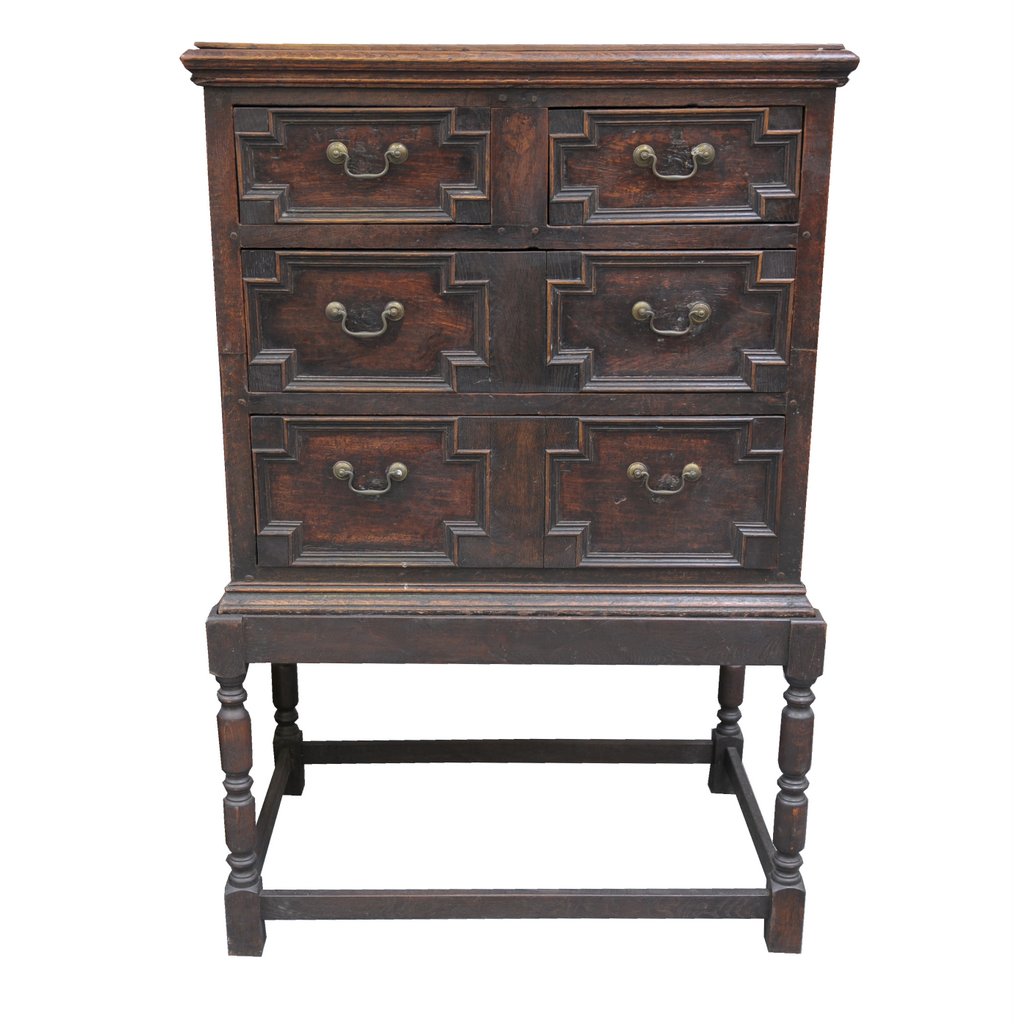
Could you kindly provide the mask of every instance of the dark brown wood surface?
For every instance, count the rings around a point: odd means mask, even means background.
[[[260,955],[265,935],[259,899],[261,890],[260,863],[257,847],[255,800],[251,792],[252,744],[250,718],[245,708],[244,673],[233,678],[220,677],[218,696],[221,706],[217,716],[222,770],[225,776],[224,821],[226,842],[230,851],[227,859],[230,869],[225,892],[227,927],[230,953],[236,955]]]
[[[236,109],[236,133],[240,156],[241,218],[246,223],[380,221],[421,221],[481,223],[489,222],[489,108],[432,108],[392,109],[384,107],[348,110],[241,107]],[[343,163],[332,163],[325,154],[329,145],[336,141],[344,144],[349,155]],[[392,143],[406,147],[408,156],[402,163],[386,164],[385,152]],[[353,177],[384,172],[380,177]]]
[[[197,83],[202,85],[305,84],[401,84],[440,87],[450,83],[501,86],[539,86],[547,83],[588,85],[693,83],[702,86],[746,84],[832,87],[843,85],[859,59],[840,44],[804,45],[613,45],[491,46],[486,44],[445,46],[308,45],[199,42],[181,58]]]
[[[859,62],[843,47],[309,47],[202,44],[182,57],[205,93],[233,582],[207,623],[211,669],[219,679],[230,879],[226,897],[231,952],[258,954],[266,918],[482,916],[763,916],[770,950],[800,949],[804,892],[801,874],[814,681],[822,670],[824,627],[800,580],[834,92]],[[663,757],[663,747],[595,747],[592,741],[432,741],[436,746],[304,742],[297,721],[296,662],[721,664],[719,724],[709,741],[676,741],[668,756],[710,764],[712,791],[737,795],[769,885],[766,890],[435,892],[261,891],[260,873],[282,796],[302,792],[305,764],[355,760]],[[769,836],[740,760],[743,665],[782,664],[789,680],[773,831]],[[256,831],[242,680],[249,662],[272,663],[276,767]],[[631,159],[636,145],[652,145],[660,174],[689,173],[696,143],[712,143],[716,158],[683,180],[665,181]],[[631,462],[645,463],[651,488],[679,493],[653,494],[626,472]],[[385,148],[400,141],[409,157],[373,179],[385,166]],[[710,316],[678,336],[688,325],[690,304],[705,302]],[[339,140],[349,149],[346,164],[328,161],[326,147]],[[656,311],[652,324],[630,315],[639,300]],[[332,471],[339,460],[353,464],[351,486]],[[400,321],[380,318],[392,300],[405,306]],[[345,306],[345,326],[323,311],[334,301]],[[408,466],[407,478],[388,480],[394,462]],[[701,477],[680,482],[690,462]]]
[[[272,697],[275,708],[276,727],[273,739],[273,746],[276,766],[283,756],[287,759],[284,795],[301,795],[305,782],[302,730],[297,726],[298,716],[297,706],[299,698],[297,664],[273,664],[271,668],[272,684]]]
[[[581,390],[639,392],[647,390],[784,390],[795,254],[791,249],[765,252],[730,252],[636,253],[596,252],[547,254],[550,278],[548,293],[549,366],[570,370],[568,385]],[[653,326],[633,318],[632,307],[639,301],[647,301],[656,314]],[[706,303],[711,313],[704,323],[694,323],[688,314],[692,303]],[[674,336],[656,334],[654,325],[661,331],[688,330],[686,335]]]
[[[769,895],[764,889],[617,889],[603,890],[267,890],[262,897],[265,918],[271,920],[360,919],[519,918],[723,918],[746,919],[764,917],[768,907]]]
[[[264,566],[448,565],[539,566],[774,568],[777,563],[777,494],[784,422],[778,417],[598,421],[516,418],[413,420],[255,417],[252,421],[258,502],[258,563]],[[626,471],[635,460],[647,466],[652,490],[678,493],[654,494]],[[396,461],[408,467],[407,478],[387,485],[386,469]],[[336,479],[332,468],[341,460],[353,465],[353,481]],[[701,479],[679,483],[685,465],[698,465]],[[484,555],[482,541],[495,541]]]
[[[635,763],[706,764],[712,759],[713,744],[706,740],[517,739],[486,740],[331,741],[307,741],[301,749],[306,764],[427,763]]]
[[[709,778],[709,789],[715,793],[729,793],[736,792],[727,757],[728,751],[734,750],[741,756],[743,748],[743,733],[738,723],[741,718],[740,706],[744,696],[745,666],[721,666],[719,678],[718,696],[720,707],[718,714],[719,724],[712,732],[713,753]]]
[[[388,225],[393,251],[241,250],[238,196],[220,203],[216,232],[228,263],[242,257],[246,296],[232,292],[234,273],[221,279],[223,387],[230,445],[250,452],[246,416],[279,414],[392,415],[411,408],[411,414],[442,417],[454,412],[519,416],[593,413],[596,392],[619,391],[618,399],[597,404],[601,412],[652,416],[662,412],[784,414],[787,437],[807,428],[812,372],[806,354],[816,342],[812,302],[812,270],[797,271],[795,245],[810,241],[792,233],[774,249],[706,249],[699,257],[662,248],[658,257],[615,250],[508,252],[508,224],[473,225],[475,242],[501,252],[404,249],[412,225]],[[490,176],[498,214],[536,217],[527,245],[558,245],[545,221],[548,198],[543,178],[541,204],[532,189],[538,155],[549,160],[548,111],[560,109],[546,92],[525,110],[492,107],[491,133],[511,128],[512,170],[491,158]],[[787,443],[777,479],[778,505],[774,515],[737,521],[763,523],[763,554],[750,553],[758,538],[746,530],[745,551],[725,550],[744,572],[776,572],[778,579],[799,579],[802,508],[784,497],[805,492],[805,460]],[[252,540],[264,531],[251,520],[248,502],[232,502],[234,578],[275,578],[274,570],[296,558],[297,537],[282,554],[257,560]],[[628,314],[633,291],[658,308],[660,325],[680,324],[680,302],[712,299],[713,317],[684,340],[660,338]],[[373,341],[352,338],[317,308],[348,296],[352,331],[368,329],[397,290],[408,304],[406,317]],[[826,137],[825,92],[794,96],[807,110],[806,152],[812,132]],[[250,460],[228,456],[230,492],[249,493]],[[209,119],[216,141],[229,116],[211,98],[229,101],[230,91],[209,89]],[[541,565],[534,553],[520,562],[501,547],[500,553],[457,565]],[[273,229],[295,242],[317,242],[303,230],[338,230],[286,223]],[[524,445],[514,454],[500,449],[497,456],[513,473],[530,461]],[[703,398],[656,399],[652,391],[699,389]],[[622,227],[577,226],[574,238],[604,230],[611,244]],[[803,165],[803,183],[826,158],[826,146]],[[244,382],[238,382],[234,352],[249,361]],[[436,559],[407,559],[417,572],[437,565]],[[568,406],[548,394],[581,391]],[[307,579],[318,579],[313,558],[307,558]],[[326,397],[331,391],[348,393],[337,406]],[[577,566],[576,554],[551,564]],[[351,573],[369,568],[363,561],[347,566]],[[356,224],[340,228],[354,242]],[[255,109],[290,109],[280,102]],[[701,564],[702,583],[714,571]],[[357,407],[357,391],[371,393]],[[519,424],[517,438],[531,438]],[[596,571],[595,558],[582,564]]]
[[[244,261],[249,327],[251,391],[429,390],[439,392],[457,388],[463,368],[468,368],[467,379],[489,379],[490,341],[488,281],[508,254],[480,253],[370,253],[284,252],[245,250]],[[403,319],[385,321],[381,314],[392,300],[404,306]],[[339,301],[348,313],[344,325],[325,314],[327,306]],[[378,337],[355,337],[382,331]]]
[[[782,714],[778,759],[782,773],[778,780],[779,793],[776,798],[772,837],[774,848],[769,886],[772,901],[765,925],[765,938],[771,952],[801,952],[805,890],[800,870],[806,833],[808,802],[806,794],[812,749],[814,715],[810,707],[813,702],[812,679],[798,679],[787,676],[789,686],[785,693],[786,706]]]
[[[744,107],[723,109],[653,110],[604,110],[556,109],[550,110],[551,168],[550,221],[555,224],[597,222],[617,224],[728,221],[794,221],[798,212],[798,170],[802,107],[754,108]],[[639,145],[650,145],[656,156],[656,170],[633,163],[633,153]],[[696,167],[690,151],[700,142],[714,146],[714,160]],[[689,175],[693,177],[665,181],[659,175]]]
[[[551,566],[586,565],[617,567],[723,567],[774,568],[777,557],[777,500],[783,421],[776,416],[749,419],[667,420],[648,419],[619,421],[584,420],[562,424],[573,441],[548,451],[546,564]],[[643,481],[631,480],[626,469],[636,461],[648,468],[648,484],[656,491],[678,491],[670,494],[650,494]],[[700,479],[682,481],[683,469],[692,463],[700,468]]]
[[[457,560],[457,537],[466,534],[484,537],[488,534],[489,512],[486,499],[489,473],[487,452],[459,449],[456,421],[336,421],[328,419],[278,419],[257,417],[253,422],[257,460],[256,479],[258,499],[258,559],[266,565],[315,564],[383,564],[390,561],[453,565]],[[406,480],[389,482],[385,472],[393,463],[401,463],[409,469]],[[335,478],[333,467],[341,460],[353,466],[352,480]],[[372,497],[361,492],[381,490],[390,482],[387,492]]]

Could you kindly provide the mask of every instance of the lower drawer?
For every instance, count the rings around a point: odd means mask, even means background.
[[[776,568],[778,555],[777,520],[784,423],[783,417],[717,417],[704,419],[625,420],[580,420],[571,429],[572,445],[547,452],[547,526],[543,553],[545,566],[712,567]]]
[[[784,421],[780,416],[643,419],[546,417],[355,418],[256,416],[252,418],[258,562],[260,566],[677,567],[774,569],[778,564],[778,502]]]

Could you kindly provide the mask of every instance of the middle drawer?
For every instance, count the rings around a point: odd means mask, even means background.
[[[782,391],[789,358],[795,255],[791,250],[624,252],[345,252],[246,250],[243,255],[247,310],[250,391],[259,392],[435,391],[500,392]]]

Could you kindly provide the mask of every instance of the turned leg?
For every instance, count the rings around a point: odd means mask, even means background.
[[[272,664],[271,669],[273,703],[276,709],[275,716],[276,725],[273,744],[276,764],[281,750],[287,748],[291,758],[291,768],[284,793],[288,795],[301,795],[304,788],[304,766],[302,756],[302,733],[296,724],[298,717],[297,707],[298,697],[297,666],[293,664]]]
[[[261,882],[256,848],[255,801],[251,792],[252,744],[250,718],[244,706],[247,694],[243,687],[245,674],[234,677],[217,677],[220,687],[218,694],[221,707],[217,717],[222,768],[225,775],[224,817],[226,842],[230,852],[227,861],[231,869],[225,891],[228,948],[231,955],[260,955],[265,939],[265,933],[260,904]]]
[[[726,768],[726,750],[735,747],[741,754],[743,747],[743,735],[738,723],[741,717],[740,707],[744,694],[745,666],[721,666],[719,677],[718,697],[720,708],[718,714],[719,724],[712,732],[713,752],[708,784],[712,793],[734,793]]]
[[[801,951],[805,891],[800,871],[806,830],[807,800],[805,791],[808,785],[806,774],[810,768],[814,717],[811,707],[814,697],[811,687],[814,680],[792,678],[786,675],[789,686],[785,693],[786,706],[782,713],[778,760],[781,771],[774,815],[772,871],[768,886],[771,897],[770,911],[765,923],[765,937],[769,951],[797,953]]]

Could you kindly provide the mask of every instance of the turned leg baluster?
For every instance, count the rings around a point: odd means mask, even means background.
[[[813,702],[812,679],[796,679],[786,676],[789,686],[785,693],[786,706],[782,713],[779,749],[779,766],[782,773],[778,781],[779,792],[776,798],[774,818],[772,871],[769,883],[771,906],[765,925],[765,936],[769,950],[777,952],[799,952],[801,948],[805,891],[800,871],[806,830],[808,773],[811,761],[814,715],[810,706]]]
[[[247,694],[243,687],[245,675],[234,677],[218,677],[220,709],[217,717],[222,769],[225,774],[224,822],[230,872],[225,891],[226,915],[229,953],[235,955],[260,955],[264,943],[265,934],[260,905],[261,882],[256,844],[256,816],[255,801],[251,792],[252,744],[250,717],[244,706]]]
[[[276,726],[273,745],[276,763],[281,749],[289,749],[291,767],[284,793],[288,795],[299,795],[303,793],[305,779],[302,755],[302,732],[296,724],[297,720],[298,689],[297,668],[296,664],[272,664],[271,669],[273,703],[276,709],[275,716]]]
[[[713,753],[708,785],[712,793],[734,793],[726,768],[726,750],[735,747],[741,754],[743,747],[743,734],[738,723],[741,717],[740,707],[744,694],[745,666],[720,666],[718,696],[720,707],[718,714],[719,724],[712,732]]]

